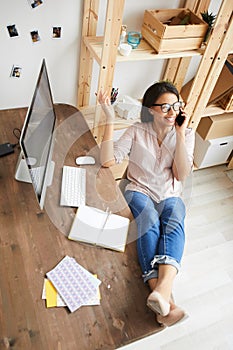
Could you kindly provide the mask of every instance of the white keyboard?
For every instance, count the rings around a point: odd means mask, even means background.
[[[86,199],[86,169],[84,168],[80,168],[68,166],[63,166],[62,181],[61,192],[60,205],[65,206],[75,207],[79,207],[81,205],[85,205]]]
[[[42,182],[44,174],[45,168],[45,166],[40,166],[38,167],[34,167],[30,169],[29,169],[31,176],[32,180],[36,193],[40,193],[41,191]]]

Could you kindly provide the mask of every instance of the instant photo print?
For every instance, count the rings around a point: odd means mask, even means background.
[[[19,36],[18,31],[15,24],[13,25],[8,25],[7,28],[9,35],[11,38],[16,37],[18,37]]]
[[[11,72],[10,77],[19,78],[20,78],[22,69],[21,67],[17,65],[13,65]]]
[[[32,9],[34,9],[43,4],[43,1],[41,0],[28,0],[29,4]]]
[[[38,30],[35,30],[30,32],[32,41],[34,43],[39,42],[41,40],[39,34]]]
[[[54,39],[61,38],[61,27],[60,26],[58,27],[53,27],[52,30],[52,36]]]

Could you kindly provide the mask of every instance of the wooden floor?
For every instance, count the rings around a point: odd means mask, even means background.
[[[187,217],[186,222],[186,248],[181,273],[177,278],[174,290],[174,295],[176,302],[185,308],[189,314],[189,319],[180,324],[164,330],[154,335],[120,349],[135,350],[144,349],[153,350],[233,350],[233,344],[233,182],[229,178],[233,171],[227,171],[226,165],[203,169],[194,172],[186,190]]]

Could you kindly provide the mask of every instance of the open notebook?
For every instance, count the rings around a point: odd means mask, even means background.
[[[79,207],[76,213],[68,238],[74,240],[88,243],[123,252],[125,249],[126,242],[129,225],[129,219],[116,214],[112,214],[108,211],[103,211],[93,207],[83,205]]]

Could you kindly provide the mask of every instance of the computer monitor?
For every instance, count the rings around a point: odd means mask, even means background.
[[[17,164],[15,176],[16,180],[32,183],[35,193],[41,209],[43,209],[47,187],[51,184],[54,164],[52,162],[53,136],[56,118],[53,101],[49,79],[45,59],[43,59],[33,96],[25,119],[20,138],[21,153]]]

